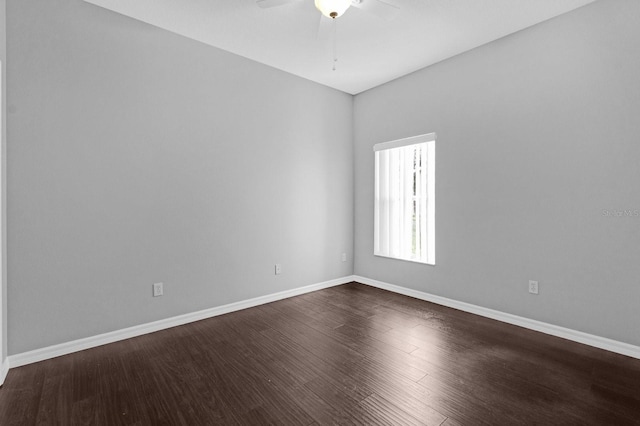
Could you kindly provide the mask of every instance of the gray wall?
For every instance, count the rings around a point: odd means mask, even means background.
[[[7,257],[6,244],[6,0],[0,0],[0,60],[2,63],[2,77],[1,82],[2,96],[0,99],[1,120],[0,145],[0,195],[1,199],[0,204],[0,225],[1,229],[0,238],[0,261],[2,266],[0,269],[0,340],[0,363],[4,361],[7,355],[7,272],[6,261]]]
[[[638,302],[640,298],[640,217],[604,217],[603,209],[634,210],[640,215],[640,3],[636,0],[603,0],[364,93],[355,97],[355,274],[630,343],[640,345]],[[373,257],[373,144],[428,132],[437,132],[436,267]],[[534,297],[527,292],[528,279],[540,280],[540,294]]]
[[[14,354],[185,313],[350,275],[353,263],[340,261],[342,251],[352,260],[353,234],[353,188],[352,97],[276,70],[138,22],[77,0],[20,0],[7,3],[8,29],[8,298],[9,354]],[[153,282],[164,282],[165,295],[159,299],[150,297]],[[274,276],[274,263],[283,263],[283,275]]]

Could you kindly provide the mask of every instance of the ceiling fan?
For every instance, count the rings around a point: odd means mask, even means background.
[[[323,22],[331,22],[333,26],[333,66],[331,70],[336,71],[336,64],[338,60],[337,53],[336,18],[341,16],[352,6],[371,13],[381,18],[388,20],[393,18],[399,10],[398,7],[384,2],[380,0],[314,0],[316,8],[323,14],[319,15],[318,28],[318,39],[320,35],[323,26]],[[307,0],[256,0],[257,5],[262,8],[271,8],[297,2],[305,1]],[[323,15],[331,19],[326,19],[322,17]]]
[[[384,2],[380,0],[315,0],[315,7],[325,16],[334,19],[344,14],[349,7],[352,6],[373,14],[384,19],[390,19],[400,11],[398,7]],[[270,8],[305,0],[257,0],[257,5],[262,8]]]

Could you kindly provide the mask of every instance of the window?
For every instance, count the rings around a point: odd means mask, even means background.
[[[435,133],[413,137],[374,145],[375,159],[374,255],[435,265]]]

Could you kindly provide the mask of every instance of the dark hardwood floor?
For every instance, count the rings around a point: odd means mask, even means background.
[[[0,392],[0,425],[186,425],[233,424],[266,425],[388,424],[407,425],[640,425],[640,361],[367,286],[351,283],[33,364],[11,370]]]

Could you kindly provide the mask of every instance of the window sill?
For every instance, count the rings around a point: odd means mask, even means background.
[[[402,258],[382,255],[374,253],[374,256],[389,259],[397,260],[401,261],[414,263],[431,266],[436,266],[435,262],[422,261],[413,259]]]

